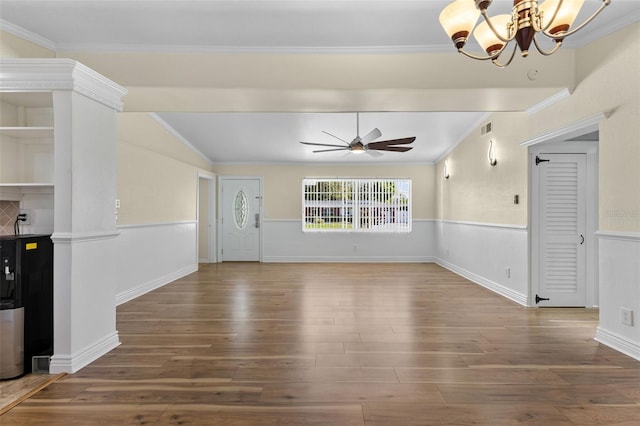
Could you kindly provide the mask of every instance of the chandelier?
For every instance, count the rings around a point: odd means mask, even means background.
[[[581,29],[593,20],[604,8],[610,4],[612,0],[604,0],[598,9],[580,25],[570,30],[585,0],[513,0],[512,14],[504,14],[488,17],[487,10],[493,0],[455,0],[441,11],[440,22],[445,31],[451,38],[459,52],[470,58],[480,60],[490,60],[500,68],[508,66],[514,58],[517,46],[523,57],[527,57],[532,42],[541,54],[547,56],[556,52],[560,47],[564,39]],[[488,56],[478,56],[463,50],[472,30],[474,37]],[[535,37],[539,32],[554,42],[553,46],[548,50],[543,49]],[[498,59],[512,40],[516,41],[507,61],[501,64]],[[479,15],[483,16],[483,21],[476,26]]]

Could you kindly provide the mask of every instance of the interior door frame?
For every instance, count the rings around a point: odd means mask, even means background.
[[[537,235],[538,211],[533,201],[538,193],[538,184],[534,179],[535,156],[543,151],[554,153],[587,153],[587,229],[588,245],[586,253],[586,261],[587,265],[586,276],[587,280],[586,284],[587,306],[599,306],[599,272],[598,268],[599,258],[598,240],[595,235],[598,228],[599,203],[598,188],[598,142],[576,142],[578,137],[592,132],[599,131],[601,122],[608,118],[604,112],[599,112],[580,120],[573,122],[526,140],[519,145],[528,148],[528,170],[527,174],[529,199],[528,209],[529,271],[528,295],[527,306],[536,307],[535,298],[537,286],[533,273],[534,267],[538,268],[539,262],[537,255],[538,240]],[[569,151],[574,148],[578,151]]]
[[[539,292],[539,280],[538,273],[540,265],[539,252],[539,215],[538,202],[540,194],[539,183],[535,169],[535,156],[542,154],[586,154],[586,228],[585,239],[586,247],[585,282],[586,298],[585,303],[586,307],[593,307],[598,305],[598,240],[596,236],[598,221],[598,175],[597,171],[598,159],[597,153],[598,141],[564,141],[558,142],[542,143],[529,148],[529,178],[531,195],[529,209],[529,238],[530,280],[528,300],[528,305],[534,307],[538,306],[535,302],[535,297]]]
[[[213,174],[202,171],[198,171],[197,176],[196,216],[197,223],[196,238],[196,261],[200,263],[199,250],[199,244],[201,220],[200,215],[200,180],[204,179],[208,181],[208,196],[209,200],[207,212],[208,212],[208,216],[207,220],[208,224],[207,240],[208,254],[207,263],[217,263],[216,236],[217,232],[216,219],[216,182],[215,175]]]
[[[264,212],[264,184],[262,176],[238,175],[222,175],[218,177],[218,199],[217,228],[221,231],[217,233],[217,248],[216,252],[217,256],[217,262],[223,262],[223,256],[222,252],[223,246],[223,238],[222,225],[224,207],[223,204],[223,190],[225,182],[231,180],[259,180],[259,195],[260,199],[259,206],[259,212],[260,216],[259,223],[259,253],[258,260],[261,264],[263,260],[263,234]]]

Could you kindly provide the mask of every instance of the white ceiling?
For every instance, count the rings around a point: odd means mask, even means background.
[[[0,4],[0,24],[2,28],[58,51],[129,52],[220,52],[303,53],[450,52],[454,49],[438,23],[438,14],[451,0],[294,0],[282,1],[260,0],[28,0],[3,0]],[[355,113],[215,113],[163,112],[155,116],[213,162],[349,162],[342,153],[310,154],[311,148],[298,144],[301,140],[324,143],[334,142],[322,129],[350,141],[355,135]],[[380,160],[359,155],[357,161],[390,162],[433,162],[449,150],[467,133],[481,124],[483,112],[436,112],[388,113],[362,113],[360,125],[361,135],[377,126],[383,133],[382,139],[417,136],[413,151],[404,154],[387,153]],[[640,20],[640,0],[613,0],[610,6],[585,30],[568,39],[566,47],[576,47]],[[508,12],[513,0],[495,0],[489,14]],[[586,0],[583,10],[590,12],[598,7],[600,0]]]
[[[486,114],[481,112],[452,113],[438,112],[403,112],[359,113],[360,137],[376,127],[383,133],[379,140],[395,139],[416,136],[410,152],[405,153],[385,152],[383,157],[377,158],[366,155],[355,156],[342,151],[313,154],[314,147],[302,145],[300,141],[341,145],[340,141],[324,133],[325,131],[344,140],[351,141],[357,134],[357,121],[355,113],[189,113],[176,112],[156,114],[162,121],[166,122],[183,137],[198,148],[204,155],[215,163],[292,162],[309,162],[313,161],[336,162],[355,159],[359,162],[410,162],[429,163],[439,158],[462,139],[470,129],[477,129]]]

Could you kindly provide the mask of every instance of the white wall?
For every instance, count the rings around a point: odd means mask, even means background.
[[[116,304],[125,302],[197,270],[198,260],[197,239],[197,222],[198,174],[209,165],[186,146],[179,139],[146,113],[122,113],[118,115],[117,130],[118,139],[117,152],[117,196],[121,204],[118,214],[117,230],[121,233],[116,241],[118,270]]]
[[[640,235],[636,233],[606,232],[598,232],[600,256],[599,266],[600,272],[600,278],[605,280],[601,286],[600,295],[600,320],[596,340],[608,345],[635,358],[640,360]],[[621,308],[627,308],[633,310],[633,325],[621,324]]]
[[[522,226],[452,221],[443,220],[436,223],[436,262],[442,266],[455,272],[464,277],[520,304],[526,306],[528,290],[528,244],[526,227]]]
[[[197,270],[196,236],[197,228],[195,221],[141,225],[124,225],[116,227],[120,233],[116,241],[117,247],[116,262],[118,266],[116,278],[118,282],[116,300],[118,305],[142,295]]]
[[[55,170],[54,231],[52,238],[54,245],[54,354],[51,359],[50,369],[52,373],[75,372],[115,347],[119,344],[115,316],[116,276],[115,217],[114,213],[116,164],[115,125],[115,111],[110,107],[103,105],[75,92],[54,91],[54,104],[57,118],[55,124]]]
[[[263,262],[429,262],[433,261],[435,243],[434,226],[435,222],[431,220],[413,220],[412,232],[404,234],[322,233],[302,232],[301,220],[263,220]]]

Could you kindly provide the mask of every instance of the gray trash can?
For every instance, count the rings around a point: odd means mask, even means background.
[[[24,373],[24,307],[9,309],[3,309],[0,304],[0,379],[8,379],[20,376]]]

